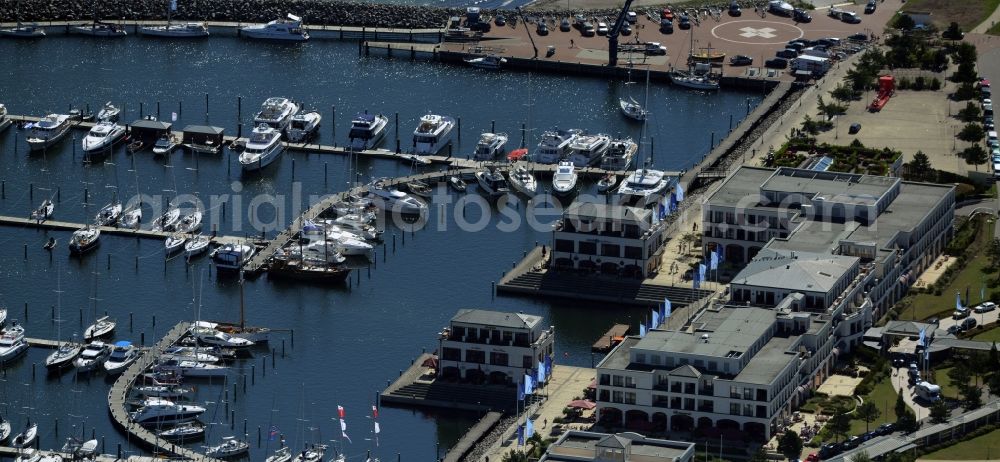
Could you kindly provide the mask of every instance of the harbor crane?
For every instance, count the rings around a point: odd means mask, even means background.
[[[608,66],[613,67],[617,66],[618,56],[618,37],[626,21],[628,12],[633,0],[625,0],[624,5],[619,13],[617,18],[612,28],[609,30],[607,35],[609,44],[609,57]]]

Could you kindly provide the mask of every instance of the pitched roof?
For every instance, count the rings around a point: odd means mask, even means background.
[[[516,313],[493,311],[477,309],[462,309],[450,320],[454,322],[500,327],[529,329],[539,324],[542,320],[541,316],[530,315],[522,313]]]
[[[920,331],[926,329],[928,334],[932,334],[937,327],[931,324],[911,321],[904,321],[896,320],[887,322],[884,328],[883,332],[888,334],[905,335],[919,335]]]
[[[629,445],[630,441],[617,435],[612,434],[608,435],[599,441],[595,446],[599,447],[621,449],[625,449]]]
[[[701,374],[699,371],[689,364],[685,364],[680,366],[670,372],[669,375],[683,377],[696,378],[700,378]]]

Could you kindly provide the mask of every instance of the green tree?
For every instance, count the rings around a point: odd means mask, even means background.
[[[989,158],[988,152],[979,144],[974,144],[959,153],[959,156],[965,160],[969,164],[975,166],[978,172],[978,166],[986,163]]]
[[[842,83],[838,83],[837,85],[830,93],[831,96],[838,101],[845,102],[851,101],[855,98],[855,94],[854,90],[847,86]]]
[[[937,400],[930,408],[930,418],[932,423],[942,423],[947,421],[950,416],[950,412],[947,406],[943,400]]]
[[[897,427],[901,430],[908,433],[916,430],[919,426],[913,411],[908,408],[901,414],[897,414]]]
[[[750,462],[769,462],[766,449],[760,445],[751,457]]]
[[[967,410],[972,410],[981,407],[982,403],[982,392],[980,388],[975,386],[968,386],[968,385],[960,389],[963,400],[963,407]]]
[[[845,437],[850,433],[851,419],[847,413],[842,412],[835,415],[827,422],[826,427],[829,432],[835,437],[835,440],[839,441],[839,437]]]
[[[977,94],[976,90],[972,83],[967,82],[961,84],[952,95],[952,98],[957,101],[965,101],[970,100],[976,98]]]
[[[967,361],[956,361],[954,366],[948,372],[948,376],[952,383],[960,388],[967,387],[972,378],[972,374],[970,370]]]
[[[502,458],[502,462],[529,462],[529,454],[525,451],[515,449],[511,451],[504,454]]]
[[[912,179],[916,181],[925,181],[931,178],[932,168],[928,156],[921,151],[917,151],[914,155],[911,161],[907,164],[909,173]]]
[[[964,35],[961,28],[957,22],[951,22],[948,28],[943,32],[942,36],[947,39],[954,40],[961,40]]]
[[[895,23],[895,27],[901,30],[906,31],[912,31],[916,26],[915,21],[908,14],[904,14],[899,16]]]
[[[855,415],[866,423],[866,432],[869,432],[869,425],[881,416],[881,412],[873,401],[868,400],[856,408]]]
[[[900,389],[898,393],[896,402],[894,406],[894,411],[897,416],[901,416],[907,411],[909,411],[909,408],[906,403],[904,399],[902,389]]]
[[[780,437],[778,444],[778,451],[788,459],[792,461],[799,459],[802,451],[802,443],[798,434],[794,431],[788,430]]]
[[[982,125],[978,123],[967,123],[956,136],[960,140],[968,142],[981,142],[985,137],[985,131]]]
[[[979,386],[980,382],[990,370],[990,359],[987,354],[980,352],[973,352],[968,361],[970,372],[975,379],[975,386]]]
[[[814,135],[819,133],[819,123],[811,118],[809,115],[805,115],[802,122],[801,126],[803,131]]]
[[[996,396],[1000,396],[1000,372],[994,372],[987,377],[986,384],[991,394]]]
[[[866,451],[861,451],[850,457],[849,462],[871,462],[871,458]]]
[[[962,121],[967,123],[971,123],[978,122],[982,115],[982,113],[978,106],[971,101],[969,101],[965,107],[958,112],[958,118]]]
[[[974,63],[967,62],[959,63],[955,73],[952,74],[951,78],[953,82],[968,83],[973,83],[978,79],[978,75],[976,72]]]
[[[994,238],[988,250],[988,254],[991,261],[991,267],[996,268],[1000,267],[1000,239]],[[990,370],[997,371],[1000,367],[1000,352],[997,347],[995,340],[990,347],[989,358]],[[991,375],[1000,375],[1000,373],[995,373]]]

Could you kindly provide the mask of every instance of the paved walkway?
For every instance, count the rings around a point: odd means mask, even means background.
[[[996,24],[1000,19],[1000,8],[997,8],[985,20],[968,32],[975,33],[985,34],[989,28]]]

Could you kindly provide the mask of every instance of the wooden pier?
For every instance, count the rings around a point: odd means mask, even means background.
[[[181,322],[172,328],[161,340],[145,353],[122,374],[115,381],[108,394],[108,400],[109,412],[116,426],[129,434],[133,438],[155,451],[159,451],[197,462],[219,462],[219,461],[187,448],[173,444],[162,439],[142,426],[131,422],[126,407],[129,391],[142,373],[155,362],[165,349],[173,345],[188,332],[191,323]]]
[[[625,336],[629,334],[631,327],[626,324],[615,324],[594,343],[591,350],[594,352],[606,353],[623,340]]]
[[[35,219],[7,216],[0,216],[0,226],[7,226],[26,227],[65,231],[74,231],[83,228],[86,224],[51,220],[36,221]],[[100,226],[102,234],[115,235],[130,237],[164,240],[168,237],[175,234],[175,232],[159,231],[144,229],[133,229],[110,226]],[[230,236],[217,236],[211,239],[213,243],[221,245],[229,243],[242,243],[247,241],[246,237]]]

